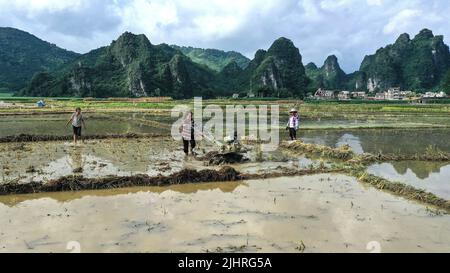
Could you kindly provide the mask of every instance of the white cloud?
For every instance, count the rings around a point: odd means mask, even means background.
[[[419,10],[415,9],[405,9],[400,12],[391,18],[388,23],[384,28],[384,30],[383,30],[385,34],[389,34],[407,31],[410,26],[414,24],[415,20],[420,17],[423,13]]]
[[[367,0],[367,4],[370,6],[382,6],[383,4],[383,0]]]

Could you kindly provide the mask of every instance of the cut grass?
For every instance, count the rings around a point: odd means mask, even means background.
[[[403,197],[409,200],[412,200],[444,210],[446,213],[450,213],[450,201],[446,200],[424,190],[414,188],[414,187],[398,182],[392,182],[386,179],[369,174],[366,172],[352,172],[349,174],[355,177],[361,182],[372,186],[379,190],[385,191],[398,196]]]
[[[317,155],[333,159],[348,160],[352,159],[355,155],[354,153],[348,145],[341,146],[340,148],[332,148],[327,146],[312,144],[305,143],[299,140],[292,142],[283,142],[280,147],[293,151],[295,151],[307,154]]]

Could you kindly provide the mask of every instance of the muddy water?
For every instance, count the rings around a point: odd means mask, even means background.
[[[376,164],[368,168],[368,172],[387,179],[391,181],[395,181],[402,182],[433,193],[440,197],[450,200],[450,164],[446,163],[411,161],[407,161],[405,162],[401,162]]]
[[[170,125],[172,122],[168,117],[157,115],[137,113],[110,113],[106,114],[98,113],[85,113],[84,116],[86,120],[87,129],[83,134],[88,135],[121,134],[132,133],[170,133]],[[71,115],[69,114],[54,114],[50,115],[30,115],[8,116],[0,116],[0,137],[22,134],[45,135],[72,135],[71,128],[65,126]]]
[[[152,139],[134,139],[130,140],[116,139],[111,139],[99,141],[90,141],[75,146],[67,142],[49,142],[18,144],[0,144],[0,181],[16,181],[24,183],[32,181],[45,181],[73,174],[94,178],[111,175],[124,176],[139,174],[147,174],[153,176],[160,174],[165,175],[179,171],[184,168],[184,155],[180,148],[179,144],[168,138],[156,138]]]
[[[371,113],[362,115],[354,114],[345,114],[341,115],[337,114],[333,117],[303,118],[301,123],[303,128],[310,129],[344,128],[349,129],[362,127],[367,128],[403,128],[446,127],[450,127],[450,120],[448,115],[414,115],[392,114],[388,115]]]
[[[68,142],[11,143],[0,144],[0,183],[15,182],[25,183],[33,181],[38,182],[44,182],[65,176],[74,175],[81,175],[88,178],[97,178],[111,175],[116,176],[130,176],[138,174],[145,174],[152,176],[173,174],[187,168],[196,170],[207,169],[219,169],[221,166],[214,166],[206,167],[204,162],[185,156],[180,143],[173,140],[169,137],[159,137],[157,138],[129,139],[109,139],[97,141],[89,141],[75,146]],[[321,162],[300,156],[287,155],[279,150],[269,153],[262,153],[262,162],[258,162],[256,158],[256,148],[248,146],[249,152],[244,155],[251,160],[247,163],[230,166],[243,173],[281,173],[289,169],[293,170],[310,169],[320,165],[331,166],[328,162]],[[198,153],[205,153],[218,148],[207,141],[198,142]]]
[[[392,129],[350,130],[327,130],[323,131],[317,130],[304,130],[300,129],[299,134],[301,139],[307,143],[311,143],[325,145],[333,147],[338,147],[347,143],[357,153],[390,153],[415,154],[425,152],[430,146],[446,152],[450,152],[450,142],[447,141],[450,129],[441,129],[406,129],[396,130]]]
[[[306,252],[369,252],[366,248],[369,242],[378,241],[382,252],[450,252],[450,216],[431,213],[423,206],[371,189],[365,189],[352,178],[341,175],[317,175],[306,177],[273,179],[262,181],[250,181],[244,184],[230,183],[199,185],[188,185],[165,188],[147,188],[127,190],[20,196],[0,197],[0,252],[66,252],[68,242],[76,241],[80,244],[82,252],[221,252],[298,252],[304,243]]]

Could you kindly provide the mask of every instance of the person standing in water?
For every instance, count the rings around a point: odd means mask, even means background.
[[[77,144],[78,140],[82,138],[82,128],[86,129],[86,125],[82,114],[81,112],[81,108],[77,108],[75,112],[76,113],[73,113],[69,121],[67,122],[66,127],[71,123],[72,123],[73,131],[73,138],[74,144]]]
[[[189,151],[194,155],[194,150],[196,146],[195,135],[195,122],[194,120],[192,111],[189,111],[186,115],[186,116],[180,129],[182,136],[184,149],[184,153],[185,153],[187,157],[189,155]],[[189,146],[190,146],[190,150],[189,150]]]
[[[292,141],[297,140],[297,131],[299,128],[300,119],[298,113],[299,112],[295,109],[292,109],[290,112],[290,117],[286,128],[289,132],[290,137]]]

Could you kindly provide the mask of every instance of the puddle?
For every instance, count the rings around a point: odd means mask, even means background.
[[[316,175],[303,177],[271,179],[262,181],[249,181],[243,184],[235,183],[222,183],[178,186],[165,188],[143,188],[74,193],[55,193],[50,194],[0,197],[0,252],[67,252],[66,247],[69,242],[80,242],[81,252],[204,252],[208,251],[243,252],[297,252],[302,243],[306,246],[305,252],[367,252],[367,244],[374,241],[380,242],[382,252],[448,252],[450,248],[450,216],[433,214],[421,205],[369,188],[364,188],[352,178],[342,175]]]
[[[369,167],[368,172],[374,175],[382,177],[391,181],[398,181],[412,186],[433,193],[438,196],[445,199],[450,200],[450,165],[446,163],[426,162],[414,161],[408,161],[404,162],[400,162],[376,164]]]

